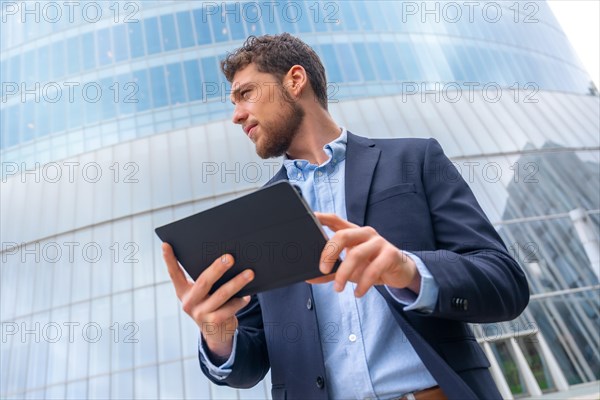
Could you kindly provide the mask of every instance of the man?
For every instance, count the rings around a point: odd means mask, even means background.
[[[262,158],[284,156],[284,166],[269,183],[284,179],[294,180],[322,224],[331,229],[330,244],[322,254],[320,269],[327,276],[241,299],[231,297],[253,278],[252,271],[244,271],[210,295],[210,288],[235,261],[228,254],[215,261],[195,282],[187,282],[168,243],[163,245],[164,257],[183,308],[201,328],[200,362],[203,373],[216,384],[244,388],[255,386],[271,368],[272,394],[274,399],[377,398],[384,399],[501,398],[488,371],[489,364],[466,323],[508,320],[518,316],[528,303],[529,293],[524,273],[509,255],[463,179],[448,172],[455,170],[434,139],[365,139],[337,126],[327,111],[325,71],[318,57],[308,45],[288,34],[274,36],[250,37],[243,46],[222,61],[222,70],[232,85],[233,123],[240,124]],[[335,274],[329,274],[338,255],[344,260]]]

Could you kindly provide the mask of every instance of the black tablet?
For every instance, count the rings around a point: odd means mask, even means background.
[[[156,233],[162,241],[170,244],[173,248],[176,257],[192,279],[195,279],[220,256],[227,253],[234,257],[235,263],[213,287],[211,293],[245,269],[250,268],[255,272],[255,279],[234,296],[239,297],[277,288],[324,275],[319,271],[319,261],[328,239],[321,225],[305,202],[298,189],[287,181],[280,181],[249,194],[196,214],[155,229]],[[340,263],[338,259],[334,271]]]

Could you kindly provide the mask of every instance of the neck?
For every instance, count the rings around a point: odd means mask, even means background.
[[[311,112],[307,112],[298,132],[287,151],[287,156],[291,159],[304,159],[313,164],[319,165],[323,163],[328,159],[328,155],[323,149],[324,146],[340,136],[341,130],[326,110],[320,108]]]

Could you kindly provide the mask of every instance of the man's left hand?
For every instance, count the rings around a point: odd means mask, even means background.
[[[397,288],[407,288],[418,294],[420,289],[421,278],[415,263],[412,258],[379,235],[375,229],[369,226],[361,227],[343,219],[334,214],[329,214],[314,212],[315,215],[322,225],[329,227],[335,233],[327,243],[321,255],[320,262],[321,273],[329,275],[313,279],[306,282],[313,284],[325,283],[334,280],[334,289],[339,292],[343,291],[347,281],[356,282],[355,297],[361,297],[374,285],[384,285]],[[340,254],[346,248],[346,257],[334,274],[329,274]]]

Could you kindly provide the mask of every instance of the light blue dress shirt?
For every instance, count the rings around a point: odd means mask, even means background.
[[[328,397],[338,399],[391,399],[402,394],[435,386],[436,382],[423,364],[410,343],[397,324],[383,297],[372,287],[361,299],[354,296],[355,283],[349,282],[341,293],[335,292],[331,283],[311,286],[317,315],[327,377]],[[290,182],[300,187],[304,198],[313,211],[335,214],[347,220],[345,201],[345,160],[347,133],[346,129],[342,129],[341,136],[323,147],[329,159],[318,166],[303,160],[284,159],[284,165]],[[404,252],[414,260],[422,277],[419,297],[407,289],[387,288],[395,299],[406,306],[403,310],[427,313],[434,309],[439,290],[437,284],[420,258],[410,253]],[[232,370],[238,332],[234,336],[233,351],[229,359],[220,366],[213,365],[206,355],[204,347],[200,345],[201,360],[215,378],[224,379]],[[329,237],[334,234],[329,228],[324,227]],[[342,251],[341,260],[346,256]]]

